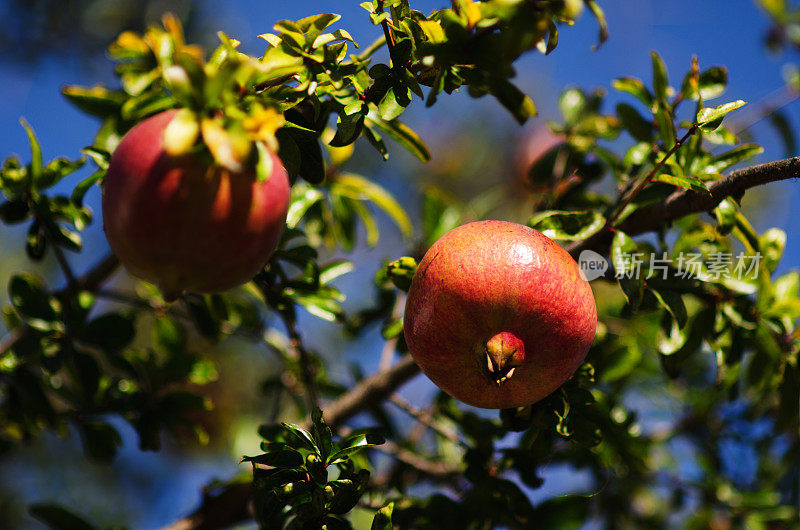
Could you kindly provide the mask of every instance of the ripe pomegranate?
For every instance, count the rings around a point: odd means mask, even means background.
[[[578,265],[566,251],[535,229],[505,221],[485,221],[466,224],[447,233],[430,248],[421,262],[411,284],[405,308],[404,333],[410,352],[425,374],[444,391],[467,404],[484,408],[509,408],[529,405],[547,396],[567,380],[582,362],[594,338],[597,319],[594,297],[588,283],[581,278]]]
[[[220,292],[246,282],[258,272],[274,251],[284,228],[289,201],[290,186],[286,172],[277,156],[272,155],[272,173],[266,181],[258,182],[253,167],[234,173],[215,164],[209,155],[189,154],[175,157],[166,153],[163,146],[164,130],[177,112],[171,109],[140,122],[128,132],[114,152],[105,177],[102,206],[105,232],[111,248],[128,270],[144,279],[156,284],[168,300],[176,299],[182,291],[203,292]]]

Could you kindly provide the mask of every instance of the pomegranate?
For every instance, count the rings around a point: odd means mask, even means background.
[[[272,154],[272,174],[263,182],[257,182],[254,167],[234,173],[215,164],[208,154],[191,154],[172,156],[166,153],[163,145],[164,131],[177,112],[171,109],[140,122],[127,133],[113,154],[104,182],[102,207],[105,233],[113,251],[130,272],[157,285],[168,301],[177,298],[183,291],[202,292],[220,292],[246,282],[266,263],[275,249],[284,228],[289,201],[290,186],[287,174],[278,157]]]
[[[583,361],[595,335],[597,316],[594,298],[589,284],[581,278],[578,265],[566,251],[535,229],[505,221],[485,221],[466,224],[451,231],[435,242],[422,259],[409,289],[404,318],[404,333],[410,352],[424,373],[440,388],[462,402],[481,408],[509,408],[529,405],[547,396],[567,380]]]

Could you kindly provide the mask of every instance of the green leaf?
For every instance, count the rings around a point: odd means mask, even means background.
[[[59,157],[48,163],[42,170],[41,174],[35,180],[36,187],[41,190],[49,188],[56,184],[62,179],[82,167],[86,160],[82,158],[74,161]]]
[[[793,156],[797,151],[797,140],[793,129],[785,112],[783,111],[776,111],[770,115],[769,119],[771,124],[777,131],[783,143],[785,155],[787,157]]]
[[[668,290],[659,290],[651,288],[651,292],[653,293],[660,304],[670,313],[677,323],[679,328],[683,328],[686,324],[688,320],[688,316],[686,308],[681,295],[677,292]]]
[[[64,326],[58,321],[60,309],[58,302],[46,292],[44,284],[39,277],[29,273],[20,273],[12,276],[8,285],[9,299],[19,314],[27,324],[36,329],[47,331]]]
[[[786,18],[788,4],[787,0],[757,0],[757,1],[767,13],[778,21],[782,21]]]
[[[708,188],[704,182],[696,177],[690,176],[674,176],[666,174],[660,174],[652,180],[654,181],[663,182],[681,187],[681,188],[690,189],[696,191],[703,191],[708,192]]]
[[[26,238],[26,245],[25,249],[28,256],[33,260],[37,261],[41,260],[44,256],[47,245],[47,240],[43,229],[39,220],[35,218],[29,228]]]
[[[653,87],[656,99],[663,102],[667,101],[669,88],[666,67],[663,61],[657,52],[651,51],[653,83]]]
[[[40,177],[43,167],[43,163],[41,149],[37,138],[32,128],[24,118],[20,118],[20,122],[24,128],[27,134],[31,152],[30,175],[35,182]]]
[[[86,453],[92,458],[100,462],[108,463],[112,461],[122,443],[122,439],[118,431],[112,426],[104,422],[98,421],[80,423],[78,427]]]
[[[164,149],[168,155],[175,157],[186,155],[195,145],[200,135],[199,115],[186,107],[177,111],[164,130],[162,142]]]
[[[369,200],[388,215],[396,224],[405,238],[409,238],[413,232],[413,227],[406,212],[396,199],[381,186],[359,175],[348,173],[343,173],[336,176],[335,180],[331,184],[331,190],[340,193],[357,200]]]
[[[105,87],[98,85],[91,87],[86,87],[67,85],[61,89],[62,94],[74,105],[82,111],[88,114],[102,118],[106,118],[110,116],[118,113],[121,106],[127,98],[125,92],[118,90],[110,90]]]
[[[721,145],[736,145],[739,141],[738,137],[726,127],[721,126],[712,131],[705,131],[701,133],[703,138],[714,144]]]
[[[287,225],[291,228],[296,228],[303,217],[312,206],[324,198],[324,194],[319,189],[300,183],[293,186],[291,194],[292,198],[287,216]]]
[[[98,147],[93,146],[89,146],[82,149],[81,150],[82,153],[92,159],[97,165],[99,169],[103,170],[107,170],[111,156],[111,154],[107,151]]]
[[[640,276],[640,270],[635,262],[638,246],[634,240],[624,232],[617,230],[614,234],[611,246],[611,262],[615,270],[615,274],[619,279],[620,286],[630,306],[634,309],[638,308],[642,300],[644,283]]]
[[[713,210],[718,223],[717,230],[722,234],[728,234],[732,231],[736,224],[737,216],[737,209],[734,203],[729,199],[725,199]]]
[[[563,211],[546,211],[535,215],[530,219],[529,225],[538,230],[549,238],[569,241],[586,239],[602,229],[606,221],[603,215],[593,210],[567,212]]]
[[[607,22],[605,15],[602,9],[596,1],[597,0],[585,0],[585,2],[596,19],[600,27],[599,32],[599,38],[598,45],[592,47],[593,50],[606,41],[609,34]]]
[[[293,447],[302,447],[316,453],[319,453],[319,448],[309,432],[301,427],[290,423],[283,423],[281,424],[294,439],[297,445],[290,443]]]
[[[410,288],[411,282],[417,270],[418,265],[416,261],[413,257],[402,257],[389,263],[385,267],[386,275],[398,289],[407,292]]]
[[[343,315],[343,311],[341,306],[338,301],[325,296],[299,293],[291,289],[286,289],[285,292],[294,302],[299,304],[311,314],[317,317],[330,322],[337,322]]]
[[[322,409],[316,408],[312,411],[311,415],[314,428],[312,434],[316,446],[319,450],[319,455],[323,461],[326,461],[333,448],[332,435],[331,430],[324,420]]]
[[[394,120],[389,122],[385,121],[371,111],[366,120],[367,123],[378,128],[409,151],[421,161],[426,163],[430,158],[430,154],[426,145],[415,132],[397,120]]]
[[[703,131],[714,130],[720,126],[724,117],[730,112],[743,106],[747,103],[741,99],[733,102],[727,103],[714,108],[702,108],[697,114],[696,120],[697,124]]]
[[[321,269],[320,268],[319,279],[320,283],[324,285],[354,270],[355,266],[351,261],[338,261],[327,265]]]
[[[390,503],[378,510],[375,515],[370,530],[392,530],[393,526],[392,521],[392,516],[394,505],[391,501]]]
[[[262,183],[267,181],[271,177],[273,170],[273,156],[264,143],[259,141],[260,142],[255,142],[257,153],[256,173],[257,181]]]
[[[285,127],[296,144],[300,153],[300,163],[299,175],[308,182],[315,185],[323,182],[325,178],[325,168],[321,145],[315,133],[311,134],[303,130],[296,127]]]
[[[755,144],[743,144],[716,157],[702,169],[704,173],[720,173],[734,165],[746,160],[764,151],[762,146]]]
[[[567,125],[574,125],[582,118],[587,109],[588,103],[585,94],[579,89],[575,88],[571,88],[564,91],[559,97],[558,104],[561,112]]]
[[[322,31],[339,20],[342,16],[331,13],[326,13],[307,17],[306,17],[295,22],[294,23],[299,30],[309,36],[309,41],[313,41]]]
[[[373,126],[366,125],[362,131],[363,136],[380,154],[383,160],[388,160],[388,150],[380,135],[375,131]]]
[[[327,460],[327,464],[334,464],[347,459],[352,454],[357,452],[366,447],[385,444],[385,439],[381,436],[375,433],[368,432],[366,433],[360,433],[349,437],[339,444],[341,449],[329,456]]]
[[[28,219],[30,214],[30,210],[27,202],[20,200],[15,200],[11,201],[7,201],[1,204],[0,205],[0,219],[6,224],[15,224]]]
[[[622,123],[623,127],[630,133],[633,138],[639,142],[648,142],[652,141],[653,133],[653,127],[652,123],[643,118],[635,108],[625,103],[619,103],[616,108],[616,113]]]
[[[716,66],[708,69],[701,73],[699,77],[699,89],[700,95],[704,100],[713,99],[723,94],[726,89],[728,80],[728,70],[724,67]]]
[[[181,354],[185,351],[186,341],[186,335],[182,326],[173,318],[165,314],[163,315],[156,315],[153,324],[152,330],[154,343],[162,350],[168,353],[175,355]]]
[[[631,77],[621,77],[612,81],[612,87],[616,90],[630,94],[646,105],[648,109],[653,109],[653,96],[641,80]]]
[[[786,244],[787,236],[783,230],[776,228],[770,228],[759,236],[759,247],[762,254],[762,265],[771,273],[775,270],[783,254]]]
[[[628,167],[644,164],[652,152],[652,145],[648,142],[640,142],[629,149],[626,153],[623,159],[623,164]]]
[[[295,469],[301,467],[304,462],[304,458],[298,451],[291,449],[282,449],[251,457],[244,457],[242,461],[279,468]]]
[[[344,113],[340,114],[337,120],[337,128],[335,136],[328,144],[333,147],[342,147],[352,144],[360,135],[363,129],[365,118],[363,114],[358,112],[351,114]]]
[[[29,506],[28,511],[31,516],[38,520],[52,530],[95,530],[95,527],[82,518],[76,515],[62,507],[54,504],[40,503]]]
[[[105,170],[101,170],[96,171],[76,185],[71,194],[71,201],[76,204],[79,208],[83,206],[83,200],[87,192],[96,184],[102,181],[105,175]]]
[[[670,112],[664,108],[660,108],[656,111],[655,116],[660,136],[665,150],[671,149],[676,143],[677,139],[672,117]]]
[[[95,318],[86,325],[81,333],[81,340],[86,343],[93,345],[106,351],[118,351],[129,345],[135,336],[135,329],[131,318],[118,313],[110,313]]]
[[[532,99],[524,93],[516,86],[504,79],[495,79],[492,85],[491,92],[506,109],[512,114],[519,124],[523,124],[531,117],[537,115],[537,110]]]
[[[388,122],[396,118],[402,114],[407,104],[403,105],[401,101],[398,101],[395,92],[396,87],[391,87],[384,95],[379,102],[378,107],[379,112],[382,119]]]

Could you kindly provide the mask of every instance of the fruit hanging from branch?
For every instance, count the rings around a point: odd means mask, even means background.
[[[467,404],[484,408],[509,408],[529,405],[547,396],[567,380],[582,362],[594,338],[597,319],[595,301],[589,284],[581,278],[578,265],[566,251],[535,229],[505,221],[485,221],[466,224],[451,231],[434,243],[422,260],[411,284],[405,310],[404,331],[409,350],[425,374],[444,391]]]
[[[111,248],[130,272],[157,285],[167,300],[175,299],[183,292],[221,292],[246,282],[260,270],[274,252],[284,228],[289,201],[290,186],[287,174],[278,157],[267,150],[263,150],[271,159],[267,178],[257,179],[254,164],[244,164],[237,172],[221,166],[206,151],[195,149],[179,155],[168,154],[164,144],[165,131],[179,111],[164,111],[141,122],[128,132],[114,152],[105,179],[102,205],[105,232]]]

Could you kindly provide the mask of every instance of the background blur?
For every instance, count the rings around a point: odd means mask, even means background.
[[[759,116],[765,105],[783,101],[778,94],[785,85],[783,73],[798,58],[794,52],[769,52],[764,42],[771,22],[752,0],[675,0],[671,2],[640,0],[636,2],[602,1],[610,25],[610,39],[595,52],[598,27],[586,12],[573,29],[564,27],[557,50],[549,58],[536,54],[520,61],[517,84],[535,100],[541,115],[521,129],[490,97],[472,102],[469,115],[454,111],[459,94],[444,98],[431,110],[416,104],[403,117],[431,147],[432,161],[424,167],[394,145],[389,163],[382,163],[374,150],[358,148],[349,168],[385,184],[414,214],[421,182],[435,182],[467,197],[488,189],[514,190],[526,151],[536,147],[536,133],[548,119],[557,119],[556,99],[565,86],[599,87],[609,92],[608,109],[624,98],[609,89],[612,79],[624,75],[650,79],[650,50],[657,50],[667,63],[673,85],[679,82],[695,53],[702,69],[718,64],[728,67],[730,80],[726,100],[743,99],[750,104],[732,120],[733,129],[743,129],[766,148],[759,162],[790,156],[773,127]],[[357,42],[367,45],[380,34],[356,1],[308,0],[303,2],[231,0],[227,2],[150,0],[0,0],[0,158],[16,152],[24,162],[29,159],[26,135],[18,121],[23,115],[37,132],[46,160],[57,156],[78,157],[79,149],[91,143],[98,122],[72,108],[58,91],[63,84],[115,84],[112,67],[104,54],[107,44],[123,29],[139,30],[170,10],[184,20],[188,40],[213,47],[218,29],[241,41],[243,51],[259,56],[265,45],[256,35],[269,31],[276,21],[336,11]],[[86,462],[75,434],[43,436],[35,445],[13,452],[0,462],[0,527],[38,527],[23,508],[32,502],[51,501],[63,504],[97,523],[150,529],[168,523],[197,506],[203,487],[215,478],[228,478],[249,468],[235,464],[242,455],[259,453],[256,426],[264,422],[273,404],[259,392],[259,383],[275,369],[272,357],[262,349],[231,338],[215,349],[198,341],[196,348],[215,358],[220,378],[211,390],[217,409],[207,418],[211,441],[203,449],[189,448],[169,439],[159,454],[139,452],[133,431],[122,421],[115,423],[127,441],[111,468]],[[301,323],[308,343],[333,360],[334,377],[347,384],[351,362],[359,365],[366,374],[375,370],[383,343],[378,328],[355,344],[342,336],[339,330],[305,314]],[[792,207],[800,189],[799,183],[786,181],[749,195],[744,199],[759,231],[774,225],[787,231],[788,239],[782,271],[800,265],[800,233]],[[408,245],[387,221],[378,248],[359,247],[351,256],[359,268],[338,282],[348,297],[346,309],[355,310],[367,304],[373,291],[364,287],[382,261],[404,254]],[[21,251],[24,231],[5,227],[0,232],[0,283],[5,286],[10,272],[33,267]],[[107,251],[99,216],[99,190],[95,188],[87,199],[97,217],[85,236],[85,252],[69,257],[76,271],[84,269]],[[568,491],[581,483],[581,475],[559,468],[548,468],[543,487],[533,492],[533,501]],[[425,378],[418,378],[401,392],[413,402],[428,399],[436,390]],[[639,410],[645,429],[670,412],[645,401],[630,406]],[[489,216],[525,221],[525,207],[506,200]],[[444,6],[444,0],[414,0],[411,7],[427,12]],[[800,127],[800,103],[790,103],[785,109],[792,127]],[[122,272],[114,280],[123,288],[134,285]],[[746,457],[732,449],[728,457],[746,466]],[[61,184],[71,187],[87,171]],[[7,303],[5,288],[0,293],[0,303]]]

